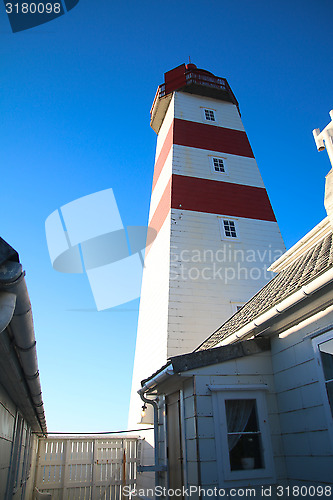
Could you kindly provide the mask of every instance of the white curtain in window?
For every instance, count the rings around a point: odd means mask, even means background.
[[[255,404],[255,399],[240,399],[236,400],[232,399],[233,400],[225,400],[226,409],[227,423],[228,437],[229,449],[230,451],[235,447],[241,436],[241,433],[244,432],[250,416]],[[230,434],[231,433],[240,433],[238,434]]]

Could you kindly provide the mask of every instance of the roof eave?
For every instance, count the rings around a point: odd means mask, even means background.
[[[329,221],[329,217],[326,217],[294,245],[275,261],[271,265],[268,269],[268,271],[277,272],[275,273],[282,271],[298,259],[300,258],[300,256],[309,250],[332,231],[332,228]]]
[[[277,332],[278,328],[272,328],[277,319],[283,316],[287,317],[289,311],[294,307],[304,305],[304,301],[312,299],[320,291],[327,288],[325,296],[325,300],[322,299],[319,306],[309,310],[306,316],[303,312],[303,317],[298,320],[301,321],[312,316],[320,311],[325,309],[333,303],[333,297],[331,291],[331,285],[333,281],[333,266],[331,268],[294,293],[289,296],[285,299],[232,334],[222,339],[215,347],[224,346],[247,338],[254,335],[273,333]]]

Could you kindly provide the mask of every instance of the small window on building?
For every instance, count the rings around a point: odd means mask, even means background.
[[[224,159],[215,157],[212,158],[213,164],[213,168],[215,172],[225,172],[225,168]]]
[[[239,386],[235,385],[234,389],[230,386],[209,386],[213,397],[213,410],[217,459],[219,467],[219,485],[225,484],[229,481],[250,479],[260,485],[263,478],[273,478],[274,474],[271,444],[264,390],[258,390],[256,386],[247,385]]]
[[[216,120],[215,115],[215,111],[211,109],[204,109],[204,116],[206,121],[215,122]]]
[[[319,349],[322,366],[324,374],[326,390],[329,403],[331,411],[333,417],[333,339],[323,342],[323,343],[319,344]]]
[[[227,220],[223,219],[222,221],[223,225],[224,236],[228,238],[237,238],[237,233],[235,223],[233,220]]]
[[[244,303],[245,302],[231,302],[231,305],[233,313],[236,313],[237,312],[243,307]]]
[[[262,451],[262,440],[258,422],[256,399],[225,399],[225,407],[227,423],[227,431],[228,447],[230,466],[230,471],[243,470],[251,470],[264,468],[264,463]]]
[[[22,484],[26,483],[29,478],[30,474],[31,464],[31,459],[32,443],[31,432],[30,428],[27,427],[26,429],[24,454],[22,472],[22,477],[21,484]]]
[[[228,172],[227,169],[228,166],[227,163],[228,160],[224,157],[220,157],[209,155],[209,160],[211,167],[211,172],[214,174],[222,174],[227,175]]]
[[[14,435],[13,440],[11,455],[11,460],[10,464],[8,480],[7,485],[7,490],[10,496],[14,496],[20,486],[20,482],[19,479],[20,475],[20,471],[22,464],[21,456],[23,448],[23,441],[24,421],[22,416],[18,413],[17,413],[15,421]]]

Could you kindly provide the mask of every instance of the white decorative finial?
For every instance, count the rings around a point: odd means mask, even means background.
[[[318,151],[322,151],[326,148],[332,167],[333,169],[333,109],[329,113],[331,121],[320,133],[320,129],[314,129],[313,134],[316,144]]]
[[[333,230],[333,109],[330,112],[331,121],[322,131],[321,133],[319,129],[313,129],[313,134],[316,144],[318,151],[322,151],[326,148],[332,167],[326,176],[325,191],[324,204],[332,230]]]

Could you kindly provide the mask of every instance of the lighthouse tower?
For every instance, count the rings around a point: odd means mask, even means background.
[[[143,276],[130,408],[129,424],[132,428],[139,422],[141,402],[137,393],[141,381],[165,364],[169,357],[192,351],[268,281],[273,276],[265,270],[285,249],[273,211],[241,119],[238,103],[226,80],[190,64],[183,64],[165,74],[164,83],[159,86],[151,109],[151,127],[158,134],[149,219],[149,226],[157,231],[157,237],[146,250],[145,265]]]

